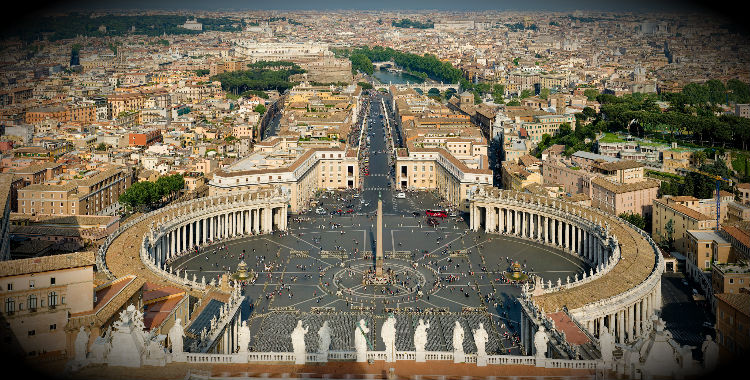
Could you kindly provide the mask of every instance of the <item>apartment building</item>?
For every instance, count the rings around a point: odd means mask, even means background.
[[[405,142],[406,148],[397,149],[396,162],[396,183],[399,188],[421,190],[437,190],[444,199],[461,210],[467,210],[468,202],[473,191],[480,185],[489,185],[493,183],[492,173],[487,156],[487,141],[479,127],[470,121],[470,116],[454,112],[450,109],[410,90],[401,91],[391,88],[395,104],[396,122],[400,124],[401,140]]]
[[[737,186],[739,201],[744,204],[750,204],[750,183],[738,183]]]
[[[528,186],[535,184],[542,184],[542,178],[539,172],[530,171],[523,165],[514,163],[509,161],[502,162],[502,180],[503,188],[516,191],[521,191]]]
[[[124,113],[131,111],[139,111],[144,108],[144,104],[146,99],[145,95],[139,92],[134,92],[130,93],[120,93],[107,96],[108,119],[112,119],[119,118]]]
[[[163,138],[161,130],[155,129],[154,129],[144,131],[140,132],[130,132],[128,135],[128,145],[132,147],[148,147],[158,142],[162,142]]]
[[[658,190],[660,185],[659,181],[653,180],[644,180],[636,182],[622,183],[624,182],[616,182],[610,179],[602,177],[596,177],[591,180],[591,206],[616,215],[624,213],[641,215],[645,218],[650,218],[652,211],[652,202],[658,197]]]
[[[750,326],[750,294],[746,292],[737,294],[725,293],[716,294],[716,340],[719,347],[719,358],[722,363],[732,363],[739,359],[747,358],[750,351],[750,334],[747,333]]]
[[[702,289],[709,293],[708,289],[711,289],[711,274],[706,272],[712,269],[713,262],[721,262],[726,263],[733,257],[732,250],[732,244],[719,233],[717,231],[709,229],[702,230],[691,230],[685,231],[685,271],[688,277],[700,284]]]
[[[132,174],[129,169],[118,167],[105,167],[83,173],[79,178],[59,178],[39,184],[30,185],[18,190],[18,211],[25,214],[54,215],[94,215],[109,214],[116,211],[119,206],[118,198],[132,184]]]
[[[33,97],[33,88],[24,86],[20,86],[12,88],[0,90],[0,106],[6,106],[21,103]]]
[[[67,350],[67,339],[66,328],[70,315],[91,310],[94,300],[93,268],[95,263],[94,252],[78,252],[74,253],[0,262],[0,298],[3,302],[2,313],[6,323],[0,327],[5,342],[17,341],[25,354],[29,356],[35,356],[47,353],[64,355]]]
[[[360,183],[358,162],[355,150],[347,149],[346,145],[337,141],[300,141],[296,138],[277,137],[257,144],[253,153],[229,166],[214,171],[213,178],[208,182],[210,195],[274,188],[280,188],[282,192],[290,197],[290,212],[297,212],[307,208],[319,189],[349,189],[358,188]]]
[[[0,261],[10,259],[10,226],[9,222],[12,209],[12,187],[15,175],[11,174],[0,173]]]
[[[659,242],[672,240],[674,249],[684,255],[688,250],[688,230],[708,230],[716,228],[716,221],[714,217],[705,214],[692,208],[697,203],[698,199],[691,196],[666,196],[662,199],[653,199],[652,227],[652,235],[655,241]]]
[[[44,107],[39,107],[31,109],[26,112],[24,116],[24,122],[30,124],[35,124],[50,119],[54,119],[60,122],[66,122],[67,117],[67,113],[65,107],[59,106],[48,106]]]

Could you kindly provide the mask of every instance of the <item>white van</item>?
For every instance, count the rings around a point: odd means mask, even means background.
[[[396,196],[396,198],[404,199],[406,198],[406,194],[403,192],[399,192]]]
[[[324,209],[320,207],[319,207],[315,210],[316,214],[321,215],[326,213],[325,209]]]

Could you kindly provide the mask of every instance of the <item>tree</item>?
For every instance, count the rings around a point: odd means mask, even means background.
[[[543,88],[540,90],[540,94],[539,97],[546,100],[549,97],[551,90],[547,88]]]
[[[599,91],[596,89],[588,89],[584,90],[584,96],[586,96],[590,102],[596,100],[598,95],[599,95]]]
[[[587,106],[587,107],[584,108],[582,112],[584,117],[585,116],[588,119],[594,118],[596,115],[596,111],[592,108]]]
[[[260,113],[262,116],[266,111],[267,110],[265,106],[265,105],[262,104],[258,104],[255,108],[254,106],[254,111]]]
[[[373,85],[367,82],[358,82],[358,85],[364,90],[366,90],[373,89]]]
[[[521,91],[520,99],[524,99],[532,96],[533,94],[533,92],[529,89],[525,89]]]
[[[505,90],[504,85],[498,84],[494,84],[492,88],[492,93],[493,101],[498,104],[500,104],[504,103],[504,92]]]
[[[519,100],[515,99],[513,99],[506,104],[509,106],[519,106],[521,105]]]
[[[98,144],[96,148],[94,148],[98,151],[107,151],[109,147],[108,145],[103,142],[99,144]]]
[[[644,230],[646,225],[645,220],[642,215],[638,214],[630,213],[622,213],[618,216],[621,218],[641,229]]]
[[[446,99],[450,99],[453,96],[457,94],[457,93],[456,89],[452,88],[448,88],[445,92],[445,97]]]
[[[352,64],[352,71],[355,75],[359,71],[371,75],[374,73],[374,68],[372,62],[370,58],[363,54],[353,54],[349,57]]]
[[[704,151],[697,151],[693,153],[694,159],[697,164],[696,166],[702,166],[705,162],[707,158],[706,152]]]
[[[159,198],[155,183],[147,181],[143,181],[141,182],[137,182],[131,185],[119,198],[119,202],[131,208],[141,208],[152,204]]]

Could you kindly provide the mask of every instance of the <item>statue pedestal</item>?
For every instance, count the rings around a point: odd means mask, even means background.
[[[371,274],[366,274],[362,282],[366,285],[387,285],[392,282],[391,281],[391,280],[388,276],[384,275],[380,275],[369,273]]]
[[[425,355],[425,351],[416,351],[416,362],[426,362]]]
[[[454,363],[461,363],[465,362],[465,353],[461,351],[454,351],[453,355],[454,357]]]
[[[306,360],[306,355],[304,352],[300,353],[299,352],[295,352],[295,364],[305,364]]]
[[[478,354],[477,357],[477,366],[487,366],[487,356]]]
[[[367,362],[367,352],[365,351],[358,351],[356,352],[357,354],[356,361],[359,362]]]

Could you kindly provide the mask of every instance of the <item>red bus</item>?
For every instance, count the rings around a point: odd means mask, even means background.
[[[427,210],[425,211],[426,215],[433,217],[437,217],[444,218],[448,217],[448,215],[446,211],[444,210]]]

